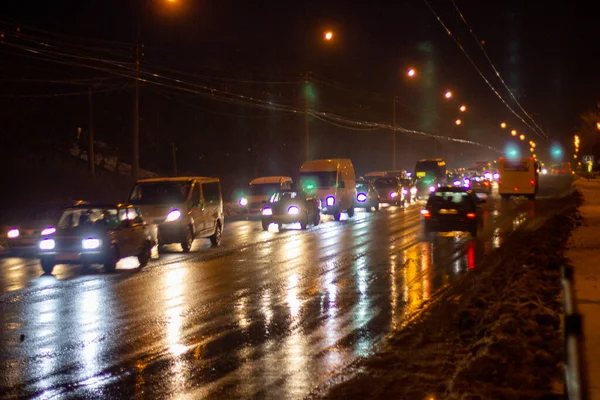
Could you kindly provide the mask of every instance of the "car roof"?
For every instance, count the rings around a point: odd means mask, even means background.
[[[446,186],[442,187],[440,187],[436,189],[436,192],[446,192],[455,193],[459,192],[470,193],[470,190],[462,187]]]
[[[116,209],[131,208],[135,208],[136,206],[135,205],[120,203],[109,204],[105,203],[100,204],[95,204],[91,203],[93,204],[80,204],[67,207],[64,208],[67,209]]]
[[[292,178],[287,176],[267,176],[265,177],[259,177],[254,179],[250,181],[249,185],[258,184],[270,184],[284,182],[292,182]]]
[[[141,183],[162,182],[187,182],[191,180],[204,181],[217,181],[220,179],[215,177],[195,176],[186,176],[184,177],[166,177],[156,178],[140,179],[135,182],[137,183]]]

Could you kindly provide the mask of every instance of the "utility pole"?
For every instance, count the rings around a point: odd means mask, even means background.
[[[135,91],[133,109],[133,118],[132,141],[132,156],[131,173],[133,178],[137,179],[139,171],[139,95],[140,87],[139,89],[140,67],[140,49],[139,40],[140,28],[138,23],[138,31],[136,43],[135,56],[136,73],[135,82]]]
[[[396,133],[395,129],[396,123],[396,97],[394,94],[393,101],[393,121],[392,128],[393,126],[392,135],[392,170],[396,170]]]
[[[173,176],[177,176],[178,175],[177,166],[177,158],[176,154],[177,150],[176,146],[174,142],[172,142],[172,160]]]
[[[93,115],[92,91],[91,86],[88,90],[88,97],[89,117],[88,140],[88,161],[89,169],[93,177],[95,176],[95,155],[94,140]]]
[[[309,100],[308,98],[309,86],[308,88],[309,80],[309,73],[307,70],[305,73],[305,94],[304,92],[305,98],[305,150],[306,160],[310,160],[309,137],[309,123],[308,104]]]

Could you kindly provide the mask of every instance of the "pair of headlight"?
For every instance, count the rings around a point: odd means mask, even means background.
[[[92,250],[100,248],[102,244],[101,240],[97,238],[90,238],[92,237],[81,240],[83,250]],[[42,250],[51,250],[55,249],[56,245],[56,241],[53,239],[43,239],[39,244],[39,248]]]
[[[300,211],[299,207],[295,206],[290,206],[287,211],[288,215],[297,215],[301,212]],[[272,216],[273,212],[271,207],[264,207],[262,211],[262,215],[265,216]]]

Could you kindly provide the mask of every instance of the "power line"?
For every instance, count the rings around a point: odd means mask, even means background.
[[[522,106],[514,94],[505,82],[484,48],[481,43],[479,39],[474,32],[466,20],[466,19],[456,4],[454,0],[451,0],[457,12],[471,34],[473,38],[485,56],[490,65],[501,82],[515,102],[526,116],[530,119],[535,126],[543,133],[545,137],[548,137],[543,130],[537,123],[534,119]]]
[[[428,0],[423,0],[424,2],[448,34],[453,40],[465,56],[481,77],[486,83],[494,93],[511,112],[528,127],[535,133],[540,137],[544,137],[545,134],[541,134],[526,121],[509,105],[495,88],[489,81],[481,71],[460,43],[445,24],[430,4]]]

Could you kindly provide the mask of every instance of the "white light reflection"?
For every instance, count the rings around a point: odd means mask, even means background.
[[[429,299],[431,294],[430,281],[430,275],[429,271],[431,266],[433,250],[434,243],[421,243],[422,250],[421,261],[420,263],[422,278],[423,300],[425,301]]]
[[[493,233],[492,238],[492,244],[493,248],[499,248],[501,244],[500,228],[496,228]]]
[[[164,295],[166,326],[166,342],[168,350],[175,358],[171,364],[171,382],[174,388],[173,392],[179,392],[184,385],[183,366],[183,361],[178,357],[185,353],[187,348],[181,341],[181,333],[184,319],[183,318],[184,309],[183,305],[185,301],[184,295],[185,291],[185,278],[188,270],[182,268],[169,270],[165,276],[165,285],[163,291]]]
[[[102,334],[99,311],[101,299],[100,290],[88,290],[83,292],[78,300],[79,306],[79,326],[81,330],[78,335],[84,344],[80,355],[84,369],[84,377],[91,380],[86,381],[86,386],[94,387],[100,385],[100,379],[94,379],[94,376],[99,372],[100,368],[98,361],[99,353],[99,342]],[[91,281],[85,283],[93,287],[94,283]]]
[[[293,273],[288,279],[288,290],[286,299],[290,312],[292,319],[296,320],[299,314],[301,306],[301,302],[298,298],[298,275]]]
[[[358,330],[367,324],[372,317],[372,310],[370,310],[370,305],[371,301],[368,297],[367,292],[368,272],[365,257],[361,257],[355,262],[356,274],[356,286],[358,290],[358,303],[355,307],[354,329]],[[357,341],[355,348],[357,355],[361,357],[369,355],[372,345],[372,340],[367,336],[361,336]]]

